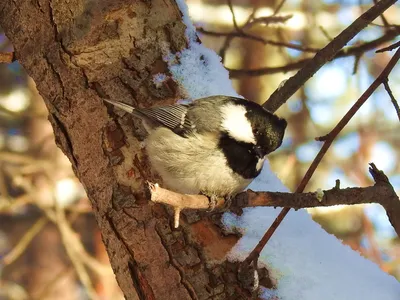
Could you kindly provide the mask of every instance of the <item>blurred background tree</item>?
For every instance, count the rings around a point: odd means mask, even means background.
[[[47,111],[32,81],[17,62],[0,65],[0,299],[123,299],[116,283],[85,193],[72,171],[69,161],[55,145],[52,130],[47,118]],[[221,55],[224,65],[230,70],[234,85],[239,94],[255,102],[263,103],[282,81],[291,76],[301,66],[301,61],[311,57],[369,7],[375,1],[239,0],[232,2],[188,0],[189,10],[202,42]],[[348,46],[360,46],[359,51],[349,52],[343,51],[342,56],[326,65],[277,112],[288,120],[289,125],[283,146],[270,156],[271,166],[291,191],[296,188],[321,145],[315,138],[329,132],[359,96],[369,85],[390,59],[391,52],[378,53],[374,51],[399,41],[400,28],[394,24],[398,19],[400,5],[395,5],[353,39]],[[368,174],[368,163],[373,162],[387,174],[396,191],[400,193],[400,150],[399,118],[384,87],[380,87],[360,110],[337,139],[319,166],[306,191],[332,188],[339,178],[341,187],[371,185],[373,181]],[[382,207],[372,205],[311,209],[310,213],[325,229],[377,264],[385,271],[400,279],[400,245]],[[400,95],[400,68],[396,67],[390,75],[390,85],[395,97]],[[12,47],[5,36],[0,32],[0,52],[12,52]],[[66,213],[57,217],[51,212],[60,208]]]

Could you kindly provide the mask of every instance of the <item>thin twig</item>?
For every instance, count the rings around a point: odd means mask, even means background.
[[[282,8],[286,1],[287,0],[281,0],[281,1],[276,7],[273,14],[274,15],[278,14],[279,12]]]
[[[399,105],[393,94],[391,90],[388,82],[388,78],[386,78],[383,82],[383,84],[390,98],[400,122],[400,110]]]
[[[10,196],[8,190],[7,185],[5,180],[5,176],[4,172],[3,163],[0,162],[0,194],[4,200],[5,201],[0,201],[0,212],[2,209],[2,207],[6,206],[2,203],[6,202],[9,203]]]
[[[226,53],[234,37],[234,36],[230,35],[232,36],[227,36],[227,37],[224,42],[224,43],[219,52],[219,56],[221,57],[221,62],[224,63],[225,61],[225,59]]]
[[[391,51],[399,47],[400,47],[400,41],[397,42],[387,47],[377,50],[376,49],[376,53],[386,52],[387,51]]]
[[[390,24],[389,23],[386,19],[383,13],[380,16],[380,17],[382,21],[383,25],[385,28],[386,29],[390,28]],[[377,0],[373,0],[373,1],[375,5],[377,4]]]
[[[254,7],[252,12],[243,26],[240,27],[237,22],[232,2],[232,0],[226,0],[231,13],[234,30],[228,33],[223,33],[208,31],[202,28],[198,28],[198,31],[202,33],[207,34],[214,36],[227,36],[219,52],[219,55],[221,58],[222,63],[224,63],[226,53],[232,41],[235,37],[239,37],[249,39],[263,43],[265,45],[282,46],[295,49],[300,51],[309,52],[315,53],[317,49],[307,48],[297,45],[290,43],[282,43],[268,40],[258,36],[245,32],[245,29],[248,29],[254,25],[258,23],[264,23],[264,24],[276,22],[284,22],[292,16],[276,16],[277,11],[279,11],[280,7],[276,11],[272,16],[258,18],[254,18],[255,13],[258,7]],[[284,5],[282,4],[286,1],[282,1],[280,5]]]
[[[81,252],[76,250],[78,245],[82,246],[72,229],[70,227],[66,219],[64,210],[56,206],[55,217],[55,223],[59,230],[64,247],[71,262],[76,272],[90,299],[98,299],[96,292],[93,286],[89,275],[86,269],[80,256]]]
[[[266,39],[255,35],[251,35],[246,33],[242,31],[238,32],[237,31],[233,32],[220,32],[210,31],[200,27],[197,30],[197,31],[204,34],[212,36],[221,37],[226,36],[226,37],[247,39],[259,42],[264,45],[268,45],[288,48],[304,52],[315,53],[320,50],[317,48],[307,47],[292,43],[275,41]]]
[[[8,213],[12,214],[22,207],[28,204],[29,203],[33,202],[34,198],[30,193],[26,193],[16,198],[10,199],[0,199],[0,213]]]
[[[267,67],[255,69],[234,69],[226,68],[230,73],[230,77],[234,78],[238,78],[244,76],[256,76],[269,75],[279,73],[285,73],[297,70],[304,67],[309,63],[313,61],[314,58],[305,58],[292,63],[281,66],[273,67]],[[372,50],[387,42],[392,40],[394,37],[398,36],[397,30],[393,29],[384,34],[383,36],[375,40],[356,46],[348,47],[341,50],[335,55],[333,59],[348,57],[361,54],[370,50]]]
[[[355,58],[354,63],[353,70],[352,74],[355,75],[357,73],[359,64],[361,59],[362,55],[356,55]]]
[[[228,49],[230,45],[230,44],[234,38],[234,37],[235,36],[231,35],[225,39],[224,43],[219,52],[219,56],[221,57],[221,62],[224,63],[226,54],[226,52]],[[235,15],[233,7],[231,0],[228,0],[228,5],[231,12],[233,25],[237,32],[241,32],[241,31],[237,24]],[[232,31],[232,34],[235,32],[236,31]]]
[[[326,29],[322,26],[319,26],[319,28],[322,33],[326,38],[330,43],[333,39],[329,34]]]
[[[17,244],[9,253],[5,255],[1,261],[6,265],[12,264],[15,260],[17,260],[26,249],[35,236],[43,229],[43,227],[47,224],[48,220],[45,216],[44,216],[35,222],[35,223],[30,229],[26,231],[22,238],[21,238]]]
[[[256,18],[252,19],[247,25],[242,28],[248,29],[254,26],[255,25],[260,24],[268,26],[268,25],[273,24],[280,23],[284,23],[293,17],[293,15],[289,14],[290,15],[278,16],[274,15]]]
[[[241,31],[241,29],[238,25],[237,23],[235,14],[232,2],[232,0],[227,0],[228,6],[231,12],[232,18],[232,20],[234,27],[237,31]]]

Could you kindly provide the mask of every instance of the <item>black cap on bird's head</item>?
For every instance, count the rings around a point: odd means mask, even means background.
[[[278,117],[278,116],[266,110],[257,104],[248,101],[247,105],[247,111],[246,116],[251,124],[256,142],[255,148],[254,149],[259,157],[262,157],[274,151],[281,146],[287,124],[286,120]]]
[[[226,100],[226,104],[220,106],[221,116],[221,136],[219,146],[223,152],[231,169],[245,178],[254,178],[260,173],[266,155],[277,149],[282,143],[287,124],[285,120],[264,109],[263,107],[256,103],[248,101],[244,99],[230,97]]]

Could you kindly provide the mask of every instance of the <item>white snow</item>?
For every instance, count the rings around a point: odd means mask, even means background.
[[[226,95],[238,97],[238,94],[235,92],[229,79],[229,72],[223,68],[220,57],[215,54],[215,52],[196,42],[190,42],[189,46],[190,47],[175,55],[170,54],[164,57],[165,61],[169,64],[169,69],[174,79],[179,82],[189,98],[196,99],[214,95]],[[176,64],[178,60],[180,64]]]
[[[240,97],[235,91],[229,78],[229,73],[223,66],[221,62],[221,58],[213,51],[198,43],[195,28],[189,18],[188,13],[187,6],[184,0],[178,0],[177,3],[183,15],[183,21],[187,27],[186,31],[186,35],[189,43],[189,47],[176,55],[169,53],[163,59],[169,64],[169,68],[175,80],[179,83],[186,93],[188,98],[195,99],[201,98],[214,95],[224,95]]]
[[[400,283],[393,277],[380,270],[378,266],[343,244],[335,237],[325,232],[318,224],[314,222],[305,210],[290,212],[269,242],[261,254],[260,261],[268,267],[272,276],[277,282],[277,290],[262,289],[265,300],[276,296],[281,300],[377,300],[400,300]],[[220,94],[238,96],[232,87],[228,72],[224,69],[219,57],[212,51],[197,43],[193,26],[187,14],[187,7],[183,0],[177,2],[184,16],[184,21],[188,28],[186,32],[189,43],[189,48],[176,55],[166,55],[165,59],[168,63],[174,79],[179,82],[189,98],[193,99]],[[231,251],[228,258],[232,260],[243,260],[254,247],[280,211],[280,209],[266,208],[245,209],[241,216],[237,216],[231,213],[226,213],[223,217],[223,221],[227,229],[240,229],[244,235]],[[289,191],[270,169],[267,160],[259,177],[255,179],[249,187],[253,190],[278,191]]]

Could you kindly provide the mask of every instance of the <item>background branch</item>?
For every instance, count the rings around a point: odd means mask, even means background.
[[[269,75],[279,73],[285,73],[297,70],[304,67],[309,63],[313,61],[314,58],[307,58],[296,61],[298,62],[289,63],[282,66],[274,67],[268,67],[256,69],[234,69],[226,68],[229,70],[231,78],[239,78],[243,76],[256,76]],[[346,57],[355,56],[359,56],[368,51],[375,49],[381,45],[390,41],[394,38],[399,35],[398,30],[396,29],[391,29],[382,36],[376,39],[369,42],[366,42],[360,45],[348,47],[339,51],[331,60]],[[308,47],[303,49],[304,52],[312,52],[313,48]],[[290,44],[284,43],[280,45],[276,43],[277,46],[283,46],[289,48]],[[297,50],[301,50],[301,46],[297,46]],[[237,35],[242,37],[240,34]],[[271,41],[266,40],[270,43]]]
[[[310,78],[326,63],[334,58],[337,53],[358,33],[380,15],[392,5],[398,1],[396,0],[381,0],[364,13],[342,32],[315,55],[313,59],[310,61],[300,70],[293,76],[283,83],[284,84],[275,90],[263,106],[267,109],[273,112],[275,111],[284,103]]]
[[[389,81],[387,77],[383,82],[385,89],[387,92],[390,98],[395,110],[400,122],[400,109],[399,105],[392,92],[389,85]]]

